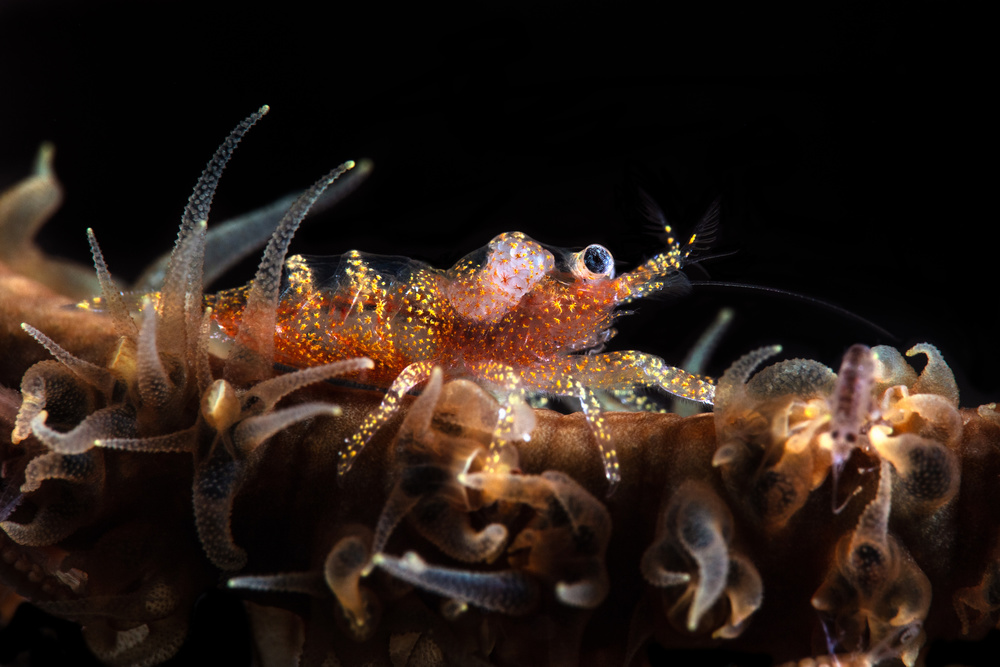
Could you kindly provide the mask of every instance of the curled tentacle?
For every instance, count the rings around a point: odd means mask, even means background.
[[[503,501],[529,505],[538,513],[512,541],[508,549],[512,561],[522,563],[525,569],[555,583],[556,597],[566,605],[584,608],[596,608],[607,595],[609,584],[604,558],[611,532],[611,519],[605,507],[570,477],[560,471],[548,471],[539,476],[487,473],[464,473],[459,478],[461,483]]]
[[[680,486],[661,512],[655,542],[643,553],[641,570],[646,581],[656,587],[674,590],[665,594],[665,602],[670,604],[667,616],[673,622],[678,622],[689,633],[711,628],[714,636],[730,638],[741,634],[750,617],[763,601],[763,591],[760,576],[750,560],[732,549],[733,518],[728,508],[709,486],[689,480]],[[720,603],[725,593],[728,610]]]

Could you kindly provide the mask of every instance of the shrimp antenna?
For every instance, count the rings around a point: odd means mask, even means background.
[[[898,343],[900,339],[876,323],[838,305],[813,297],[783,289],[757,285],[727,282],[687,280],[685,286],[742,288],[787,296],[819,306],[846,318],[865,325],[889,340]],[[715,198],[695,226],[692,242],[685,246],[685,253],[696,255],[696,258],[685,262],[684,270],[696,267],[703,272],[706,270],[699,265],[705,261],[735,254],[736,251],[717,253],[706,256],[697,256],[698,251],[707,249],[716,239],[719,226],[721,205],[720,200]],[[653,226],[661,230],[670,228],[663,210],[654,199],[640,185],[635,185],[639,213]]]
[[[766,286],[731,282],[703,281],[689,281],[691,286],[702,287],[738,288],[782,295],[806,302],[828,310],[846,318],[864,325],[891,341],[898,343],[900,338],[874,322],[834,303],[799,293],[784,289]]]

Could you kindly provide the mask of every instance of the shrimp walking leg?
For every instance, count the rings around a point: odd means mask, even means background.
[[[489,360],[471,368],[472,373],[487,384],[499,388],[499,407],[498,418],[484,465],[486,472],[506,472],[504,463],[507,458],[504,454],[509,443],[516,440],[529,440],[534,421],[529,415],[526,399],[526,389],[517,370],[510,366]]]
[[[349,471],[358,454],[380,427],[386,423],[399,408],[401,399],[407,392],[430,378],[434,363],[429,361],[419,361],[411,364],[405,368],[393,382],[378,408],[367,416],[359,429],[349,439],[345,439],[345,447],[340,453],[340,459],[337,472],[342,475]]]
[[[581,401],[583,412],[601,453],[601,459],[605,474],[610,486],[609,493],[613,493],[620,479],[619,461],[605,422],[604,411],[594,390],[614,391],[618,390],[631,391],[640,386],[655,386],[673,395],[695,401],[711,404],[714,398],[715,387],[711,380],[668,365],[654,355],[628,351],[593,355],[582,355],[566,357],[554,363],[539,364],[522,375],[531,381],[528,389],[551,394],[576,397]],[[629,401],[628,396],[623,396],[625,403]]]
[[[596,355],[567,357],[558,364],[554,376],[568,378],[593,389],[611,390],[632,388],[638,386],[655,386],[675,396],[703,403],[713,404],[715,388],[710,378],[689,373],[682,369],[667,365],[662,359],[653,355],[632,351],[623,351]],[[556,386],[555,393],[563,393]]]

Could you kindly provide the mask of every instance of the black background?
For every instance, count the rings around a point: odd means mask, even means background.
[[[713,253],[736,253],[704,263],[711,279],[782,288],[838,304],[894,333],[895,341],[862,324],[797,299],[698,287],[686,298],[643,302],[621,323],[615,349],[641,348],[677,362],[721,306],[734,306],[738,318],[715,358],[714,374],[751,348],[778,341],[793,355],[813,357],[835,367],[848,345],[935,343],[957,373],[966,406],[1000,398],[993,277],[998,236],[993,209],[993,116],[986,100],[996,74],[979,53],[978,20],[944,3],[841,2],[805,10],[711,7],[694,12],[652,10],[652,3],[566,2],[519,8],[506,3],[475,3],[475,8],[453,11],[281,2],[262,10],[235,2],[39,2],[0,0],[0,187],[26,175],[40,141],[56,142],[56,170],[67,190],[66,203],[38,240],[54,252],[89,262],[84,228],[94,227],[112,270],[129,279],[171,245],[186,198],[209,156],[237,122],[265,102],[272,111],[244,140],[223,177],[211,219],[220,221],[306,187],[345,158],[372,157],[377,170],[361,192],[339,210],[305,224],[292,246],[295,253],[338,254],[350,249],[411,256],[445,267],[502,231],[520,230],[545,243],[569,247],[603,242],[628,269],[659,249],[658,239],[637,222],[629,183],[640,182],[657,198],[677,228],[688,231],[714,197],[721,197],[722,225]],[[221,285],[242,283],[252,276],[255,259],[232,272]]]

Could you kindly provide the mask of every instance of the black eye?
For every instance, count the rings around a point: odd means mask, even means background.
[[[603,274],[607,273],[613,262],[611,254],[606,248],[600,245],[595,244],[587,247],[584,251],[583,258],[584,266],[590,271],[597,274]]]

